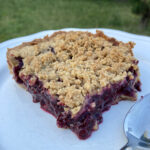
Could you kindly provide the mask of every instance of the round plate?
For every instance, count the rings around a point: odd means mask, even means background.
[[[7,49],[18,45],[23,42],[30,41],[37,38],[41,38],[46,35],[50,35],[57,30],[48,30],[50,31],[45,31],[31,35],[14,39],[4,42],[0,44],[0,56],[1,60],[0,65],[0,150],[48,150],[52,149],[59,150],[64,150],[69,149],[74,150],[78,149],[79,150],[91,150],[91,149],[95,150],[99,149],[108,150],[115,150],[119,149],[126,143],[126,139],[123,130],[123,121],[125,116],[129,109],[134,103],[129,101],[123,101],[118,104],[111,107],[111,109],[103,114],[103,123],[99,127],[98,131],[94,132],[90,138],[86,140],[80,140],[69,130],[61,129],[56,126],[56,121],[54,117],[47,113],[41,110],[39,104],[35,104],[32,102],[32,98],[30,94],[16,84],[9,72],[7,65],[6,57],[6,53]],[[138,96],[144,95],[150,92],[150,79],[149,81],[150,73],[150,37],[136,35],[127,33],[120,31],[108,29],[99,29],[103,30],[106,35],[113,37],[117,39],[125,42],[132,41],[136,43],[136,45],[133,51],[136,58],[140,61],[139,65],[141,76],[142,88],[142,92],[139,93]],[[96,32],[96,29],[71,29],[61,29],[64,31],[68,31],[72,30],[77,31],[88,31],[94,33]]]

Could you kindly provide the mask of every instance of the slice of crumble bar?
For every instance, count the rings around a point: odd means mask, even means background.
[[[33,96],[33,102],[40,102],[41,108],[55,116],[57,120],[57,125],[62,128],[69,128],[74,132],[75,132],[80,139],[85,139],[89,137],[94,130],[98,129],[98,125],[102,122],[102,113],[110,108],[112,105],[117,103],[121,100],[136,100],[136,94],[140,89],[141,84],[139,78],[138,60],[134,58],[132,50],[135,44],[131,42],[125,43],[106,36],[100,31],[96,31],[96,35],[88,32],[77,32],[71,31],[69,32],[56,32],[51,37],[47,36],[42,39],[37,39],[31,42],[25,43],[14,48],[8,49],[7,54],[7,58],[9,69],[17,83],[26,88]]]

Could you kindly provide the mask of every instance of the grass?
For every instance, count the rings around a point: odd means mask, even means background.
[[[83,28],[110,28],[117,29],[133,33],[139,34],[150,35],[150,24],[147,29],[142,29],[139,27],[140,17],[133,14],[131,10],[131,4],[128,2],[116,0],[0,0],[0,42],[2,42],[9,39],[34,33],[44,30],[57,29],[70,27]]]

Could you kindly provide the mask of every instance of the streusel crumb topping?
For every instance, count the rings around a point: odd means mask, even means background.
[[[100,31],[94,34],[87,32],[75,32],[72,31],[68,32],[60,32],[56,33],[50,37],[45,37],[44,39],[38,40],[29,44],[25,44],[21,46],[11,49],[10,53],[15,57],[19,57],[23,58],[23,67],[19,75],[30,75],[37,76],[39,80],[43,82],[44,87],[48,89],[50,94],[56,97],[66,106],[66,110],[70,110],[75,115],[81,108],[87,94],[93,95],[92,94],[100,92],[102,88],[112,83],[122,81],[127,75],[131,78],[133,78],[132,73],[128,71],[131,66],[136,70],[138,70],[137,64],[133,63],[137,60],[133,56],[132,49],[135,44],[131,42],[127,43],[119,42],[112,38],[109,38]]]

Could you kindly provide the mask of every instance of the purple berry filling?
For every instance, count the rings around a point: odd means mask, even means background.
[[[29,75],[30,76],[24,76],[23,74],[20,78],[19,76],[19,72],[21,69],[23,65],[22,59],[19,57],[20,58],[16,58],[19,62],[18,66],[14,68],[15,79],[18,83],[23,84],[25,85],[27,90],[32,94],[33,98],[33,102],[40,102],[41,108],[56,117],[58,127],[65,128],[69,128],[81,139],[86,139],[90,136],[93,131],[98,129],[94,127],[102,122],[102,113],[107,110],[111,107],[111,105],[118,103],[118,101],[121,95],[135,98],[135,93],[136,91],[140,91],[140,87],[141,85],[140,81],[135,82],[137,75],[133,68],[132,67],[128,70],[133,73],[134,77],[132,80],[127,77],[123,81],[104,88],[101,93],[98,93],[94,95],[87,95],[85,98],[85,103],[81,109],[76,115],[75,117],[72,117],[70,112],[68,113],[67,114],[64,110],[64,105],[60,103],[58,99],[55,97],[51,96],[47,89],[43,88],[43,83],[36,77],[34,76],[34,82],[32,81],[31,80],[33,76]]]
[[[20,84],[24,82],[20,79],[19,74],[19,72],[21,69],[23,65],[23,62],[21,57],[16,57],[18,58],[14,58],[19,62],[18,66],[14,67],[13,70],[13,71],[15,75],[14,77],[17,83],[21,83]]]

